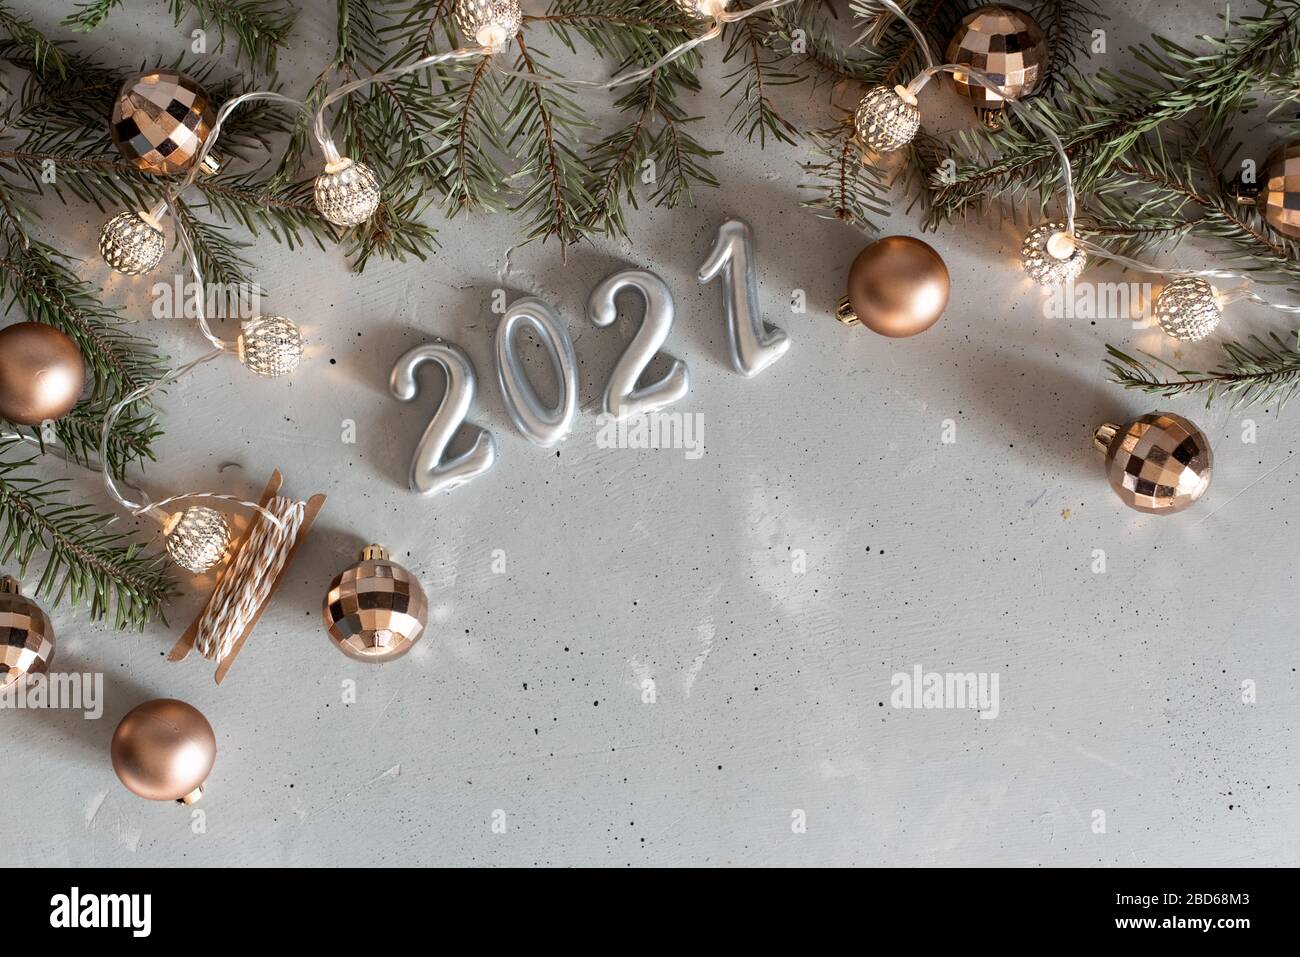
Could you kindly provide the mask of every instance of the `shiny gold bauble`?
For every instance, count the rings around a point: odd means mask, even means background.
[[[1265,164],[1263,189],[1255,201],[1261,206],[1265,220],[1272,228],[1289,237],[1300,238],[1300,140],[1281,145],[1270,155]]]
[[[36,603],[23,596],[18,582],[9,576],[0,577],[0,691],[6,690],[29,675],[48,671],[54,652],[54,631],[49,618]]]
[[[122,783],[135,794],[150,800],[174,800],[189,804],[203,796],[201,786],[213,767],[217,749],[213,729],[202,713],[187,703],[174,699],[156,699],[144,703],[131,710],[119,723],[112,738],[111,756],[114,769]]]
[[[916,238],[904,236],[890,236],[878,240],[862,250],[850,266],[846,294],[837,311],[837,318],[847,324],[861,323],[877,333],[891,337],[909,337],[925,331],[939,319],[947,304],[950,291],[950,277],[944,261],[930,245]]]
[[[381,546],[373,545],[363,551],[358,562],[341,573],[331,582],[323,603],[323,617],[330,639],[339,650],[350,657],[367,662],[389,661],[406,653],[421,636],[427,623],[428,611],[427,599],[419,581],[410,571],[390,560],[388,551]]]
[[[952,82],[958,92],[970,99],[983,111],[995,111],[1003,108],[1006,100],[1016,100],[1031,94],[1042,85],[1047,67],[1048,49],[1043,30],[1028,12],[1002,5],[990,5],[976,8],[964,18],[948,45],[945,62],[956,65],[967,65],[983,72],[997,87],[997,93],[961,73],[951,73]]]
[[[32,426],[60,418],[73,408],[81,397],[85,384],[85,368],[82,356],[75,342],[63,332],[45,324],[25,322],[0,328],[0,417],[16,424]]]
[[[141,171],[158,175],[173,175],[189,169],[209,136],[216,119],[216,112],[206,91],[191,77],[177,71],[165,70],[146,73],[125,82],[114,103],[110,126],[112,137],[124,156]]]
[[[1156,514],[1170,514],[1183,510],[1199,499],[1210,485],[1213,463],[1213,454],[1207,437],[1193,422],[1174,413],[1154,412],[1136,418],[1121,426],[1106,424],[1095,430],[1094,445],[1104,453],[1107,475],[1111,487],[1125,504],[1139,511]]]

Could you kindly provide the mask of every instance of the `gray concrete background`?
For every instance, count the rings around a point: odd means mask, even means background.
[[[1294,533],[1287,504],[1296,482],[1295,410],[1239,413],[1124,393],[1103,379],[1105,341],[1164,350],[1160,337],[1119,320],[1050,320],[1015,262],[1023,227],[985,217],[929,236],[952,270],[952,304],[937,327],[908,342],[841,327],[829,316],[863,236],[797,208],[802,149],[753,147],[727,134],[720,49],[710,49],[700,137],[728,151],[713,164],[724,184],[689,208],[633,214],[634,246],[603,242],[573,250],[562,268],[555,244],[516,246],[519,225],[503,214],[437,222],[442,248],[428,263],[377,263],[355,276],[337,250],[289,250],[264,237],[254,252],[274,309],[304,324],[311,359],[291,381],[259,381],[232,362],[207,366],[167,396],[160,461],[143,480],[154,495],[200,489],[255,496],[272,467],[285,469],[290,492],[330,494],[319,524],[224,687],[200,659],[169,665],[163,657],[199,602],[191,586],[165,626],[120,636],[65,608],[54,613],[62,669],[105,671],[108,706],[100,722],[57,712],[7,712],[0,792],[23,825],[9,829],[0,862],[8,865],[759,864],[1223,865],[1296,863],[1300,846],[1300,761],[1293,738],[1296,692]],[[583,319],[588,290],[622,265],[648,266],[671,283],[679,314],[666,350],[689,363],[693,389],[678,409],[704,415],[706,454],[597,448],[595,416],[604,382],[635,323],[599,331]],[[491,370],[492,289],[546,297],[567,317],[580,361],[582,417],[559,452],[537,450],[510,428]],[[447,496],[425,501],[404,489],[409,457],[437,399],[436,376],[412,408],[387,396],[387,370],[404,349],[438,335],[461,344],[475,361],[482,386],[471,420],[494,431],[500,451],[496,470]],[[1217,459],[1212,491],[1193,511],[1164,520],[1125,510],[1109,489],[1089,441],[1093,426],[1160,407],[1190,415],[1211,435]],[[434,623],[413,654],[389,666],[361,667],[330,647],[318,618],[325,585],[370,540],[383,542],[426,583]],[[107,756],[112,727],[131,706],[158,695],[185,698],[212,720],[220,749],[196,835],[187,809],[137,800],[116,781]],[[717,224],[734,215],[754,226],[763,308],[794,340],[789,356],[753,382],[729,370],[719,287],[694,281]],[[108,280],[94,252],[99,212],[42,201],[49,237],[86,260],[79,269],[175,357],[194,357],[205,344],[189,326],[149,320],[149,280]],[[999,672],[1000,715],[890,708],[890,676],[919,664],[927,670]],[[159,2],[130,2],[84,45],[125,64],[177,54],[187,42]],[[1110,3],[1108,67],[1130,63],[1122,48],[1161,29],[1186,42],[1216,27],[1211,3]],[[279,72],[289,91],[305,89],[332,51],[333,4],[306,8]],[[942,131],[970,120],[946,92],[930,92],[927,124]],[[826,114],[825,94],[795,90],[781,102],[802,125]],[[1234,306],[1234,332],[1289,327],[1274,313]],[[17,4],[51,27],[68,5]],[[918,235],[900,202],[885,232]],[[1183,350],[1187,363],[1212,362],[1214,344]],[[1261,153],[1280,132],[1244,128]],[[807,315],[786,308],[794,288],[807,291]],[[1242,680],[1257,682],[1258,704],[1241,703]],[[1178,254],[1186,265],[1212,261],[1191,245]],[[1256,420],[1258,443],[1242,443],[1243,418]],[[956,421],[956,443],[940,443],[943,420]],[[357,444],[339,441],[347,419],[357,422]],[[1106,550],[1107,572],[1092,573],[1093,550]],[[642,703],[643,679],[654,679],[658,701]],[[506,553],[507,573],[492,574],[493,550]],[[807,554],[806,574],[792,572],[794,549]],[[792,833],[794,811],[806,813],[807,833]]]

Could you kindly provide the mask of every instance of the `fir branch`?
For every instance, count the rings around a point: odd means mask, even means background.
[[[17,561],[20,574],[25,574],[38,552],[46,556],[36,595],[88,606],[91,619],[111,619],[116,628],[142,628],[150,619],[162,617],[163,605],[176,591],[165,570],[165,561],[159,554],[150,554],[126,534],[111,530],[116,518],[64,500],[67,487],[63,482],[41,480],[22,474],[37,462],[35,456],[13,461],[0,458],[0,562]],[[0,440],[0,456],[18,445],[22,440]]]
[[[191,243],[203,282],[209,288],[225,288],[225,300],[221,305],[228,314],[239,305],[234,299],[238,294],[235,287],[254,285],[251,276],[252,265],[240,252],[250,244],[232,239],[227,227],[206,222],[198,218],[189,204],[179,200],[174,206],[176,214]]]
[[[731,113],[734,134],[744,134],[751,143],[757,135],[761,147],[765,147],[768,135],[793,146],[798,135],[798,129],[778,111],[772,99],[772,89],[799,83],[805,75],[778,68],[784,57],[768,48],[760,15],[753,15],[729,26],[726,32],[727,45],[723,58],[724,64],[740,59],[741,65],[726,76],[732,81],[723,94],[724,99],[739,89],[741,94]],[[743,1],[736,9],[748,9],[752,4]]]
[[[1092,31],[1110,19],[1101,10],[1096,0],[1035,0],[1028,10],[1044,31],[1049,56],[1043,67],[1045,79],[1037,94],[1050,96],[1060,87],[1067,75],[1078,72],[1078,62],[1081,57],[1089,57]]]
[[[888,216],[888,205],[884,197],[888,187],[887,176],[875,165],[867,161],[856,138],[850,116],[839,126],[811,132],[809,137],[813,144],[814,158],[802,165],[803,172],[812,181],[801,183],[799,188],[811,194],[801,201],[802,206],[819,211],[823,217],[844,221],[866,232],[874,232],[877,228],[872,216]]]
[[[436,131],[440,145],[435,154],[445,165],[445,209],[448,217],[464,211],[493,210],[498,208],[499,198],[506,188],[505,175],[491,155],[503,153],[504,132],[498,119],[500,96],[499,82],[490,69],[490,60],[483,58],[453,84],[446,95],[454,104]]]
[[[5,4],[0,4],[0,29],[8,35],[11,51],[29,60],[33,72],[39,75],[65,76],[67,72],[67,57],[58,45],[49,39],[27,19],[17,15]]]
[[[286,40],[293,24],[295,15],[293,8],[277,0],[167,0],[177,28],[191,14],[197,16],[204,29],[216,28],[218,35],[217,53],[224,49],[228,34],[237,41],[239,55],[255,66],[268,72],[274,71],[277,51]],[[116,8],[122,5],[123,0],[89,0],[64,19],[63,26],[87,34],[100,26]]]
[[[589,127],[581,108],[560,88],[535,82],[512,80],[508,85],[507,120],[513,127],[505,145],[507,152],[520,154],[524,162],[510,180],[524,182],[523,195],[513,204],[512,211],[523,215],[527,221],[525,241],[555,237],[561,244],[561,255],[565,256],[565,247],[580,240],[589,231],[584,221],[592,199],[586,187],[583,165],[573,147],[579,131]],[[540,54],[531,51],[521,33],[515,38],[519,50],[515,69],[536,76],[542,75],[537,65]]]
[[[1207,408],[1217,397],[1226,400],[1230,407],[1276,403],[1280,409],[1300,390],[1300,349],[1273,333],[1266,341],[1252,334],[1246,342],[1228,342],[1224,344],[1224,359],[1218,367],[1208,371],[1181,370],[1157,357],[1144,353],[1159,369],[1108,345],[1109,358],[1106,363],[1112,381],[1126,388],[1167,397],[1195,394],[1205,395]]]
[[[1203,124],[1215,124],[1235,114],[1246,101],[1256,75],[1295,71],[1300,54],[1300,0],[1266,0],[1261,16],[1236,18],[1230,38],[1201,37],[1212,50],[1199,55],[1160,35],[1133,50],[1145,73],[1101,71],[1090,82],[1071,77],[1059,95],[1060,110],[1041,100],[1033,101],[1041,116],[1062,129],[1062,136],[1080,191],[1087,192],[1147,133],[1197,112]],[[937,191],[935,206],[947,218],[1009,191],[1047,195],[1057,190],[1061,172],[1051,145],[1036,137],[1011,142],[993,135],[989,144],[1010,147],[991,160],[981,151],[959,166],[953,181]]]

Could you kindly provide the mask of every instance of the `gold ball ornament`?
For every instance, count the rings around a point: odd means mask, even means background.
[[[859,103],[854,119],[857,136],[862,144],[880,153],[897,150],[911,142],[920,127],[920,113],[917,99],[902,86],[889,87],[879,86],[870,90]]]
[[[1256,197],[1255,202],[1262,206],[1264,219],[1272,228],[1289,237],[1300,238],[1300,140],[1279,146],[1266,160],[1262,195]]]
[[[119,723],[112,738],[111,757],[115,772],[125,786],[139,797],[157,801],[176,801],[191,805],[203,795],[202,785],[214,765],[217,748],[213,729],[202,713],[187,703],[174,699],[156,699],[144,703],[131,710]]]
[[[171,515],[164,528],[165,544],[168,554],[177,565],[195,574],[203,574],[224,560],[230,547],[231,530],[225,518],[219,511],[203,506],[194,506]]]
[[[836,317],[845,324],[860,323],[875,332],[890,337],[909,337],[925,331],[939,319],[947,305],[950,292],[950,277],[944,261],[930,245],[916,238],[904,236],[889,236],[872,243],[860,252],[850,267],[847,286],[847,295],[840,303]]]
[[[32,426],[60,418],[73,408],[81,397],[85,384],[85,364],[76,343],[60,330],[44,324],[24,322],[0,329],[0,417],[16,424]]]
[[[357,225],[370,219],[379,205],[381,194],[377,178],[369,167],[348,158],[342,158],[326,165],[325,169],[315,181],[314,190],[315,203],[322,216],[332,224],[345,227]]]
[[[1096,430],[1093,443],[1104,455],[1109,484],[1124,503],[1135,510],[1155,514],[1171,514],[1187,508],[1205,493],[1211,481],[1213,457],[1208,438],[1193,422],[1174,413],[1154,412],[1136,418],[1121,426],[1106,423]]]
[[[958,72],[951,74],[953,85],[959,93],[973,101],[988,122],[1005,106],[1005,100],[1016,100],[1034,93],[1044,81],[1048,57],[1048,48],[1043,30],[1029,13],[1017,8],[995,4],[976,8],[963,19],[947,47],[945,62],[956,65],[967,65],[983,72],[997,88],[996,92]]]
[[[151,272],[160,264],[165,253],[165,237],[160,223],[148,212],[128,211],[118,214],[108,221],[101,232],[99,242],[99,251],[105,262],[114,270],[128,276],[142,275]]]
[[[49,618],[35,602],[22,595],[19,581],[4,575],[0,580],[0,692],[7,690],[30,675],[47,672],[55,652],[54,631]]]
[[[1087,265],[1087,256],[1084,250],[1066,230],[1065,224],[1060,222],[1050,222],[1038,225],[1030,230],[1022,244],[1020,255],[1024,271],[1039,285],[1049,288],[1075,281]]]
[[[278,316],[263,316],[251,320],[243,329],[237,343],[237,355],[246,367],[257,374],[268,377],[279,377],[292,373],[300,363],[304,350],[304,343],[297,325],[290,319]]]
[[[122,154],[141,171],[157,175],[174,175],[189,170],[211,133],[216,117],[216,111],[208,94],[193,78],[177,71],[164,70],[149,72],[124,82],[113,105],[110,127],[112,137]],[[204,171],[213,172],[218,165],[209,158],[204,161]]]
[[[359,561],[339,574],[330,584],[323,605],[324,622],[332,643],[347,656],[366,662],[384,662],[403,656],[422,635],[427,623],[428,604],[421,582],[408,570],[391,560],[388,551],[379,545],[371,545],[362,552]]]
[[[464,39],[474,41],[493,52],[500,50],[519,32],[522,22],[522,14],[519,0],[457,0],[454,17],[459,32]]]
[[[1172,281],[1161,290],[1155,302],[1155,316],[1162,329],[1173,338],[1190,342],[1199,341],[1213,332],[1222,320],[1222,306],[1214,288],[1208,281],[1198,277],[1182,277]]]

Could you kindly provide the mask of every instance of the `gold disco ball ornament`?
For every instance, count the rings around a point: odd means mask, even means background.
[[[36,603],[21,594],[21,589],[17,579],[4,575],[0,580],[0,692],[7,690],[30,675],[47,672],[54,653],[54,632],[50,619]]]
[[[969,75],[957,72],[950,75],[957,91],[974,102],[985,122],[995,125],[1006,100],[1017,100],[1032,94],[1043,84],[1047,67],[1048,49],[1043,30],[1029,13],[1016,8],[1000,5],[987,5],[975,9],[963,19],[947,48],[945,62],[959,66],[966,65],[983,72],[997,88],[996,92],[971,79]]]
[[[1265,220],[1272,228],[1289,237],[1300,238],[1300,140],[1283,145],[1274,151],[1266,161],[1263,188],[1260,195],[1255,201],[1261,206]]]
[[[1154,412],[1136,418],[1121,426],[1106,423],[1095,430],[1094,445],[1104,454],[1108,481],[1120,500],[1135,510],[1155,514],[1171,514],[1181,511],[1196,502],[1208,489],[1212,474],[1213,456],[1208,438],[1193,422],[1174,413]]]
[[[389,661],[404,655],[421,636],[427,623],[428,605],[421,583],[409,570],[391,560],[389,553],[382,545],[371,545],[362,552],[359,561],[342,572],[331,582],[323,603],[324,623],[332,643],[348,657],[374,663]]]
[[[175,175],[189,170],[210,134],[216,118],[216,111],[208,94],[193,78],[177,71],[164,70],[146,73],[125,82],[114,103],[110,126],[112,138],[126,159],[143,172],[158,175]],[[218,165],[209,157],[204,161],[203,170],[214,173]]]

